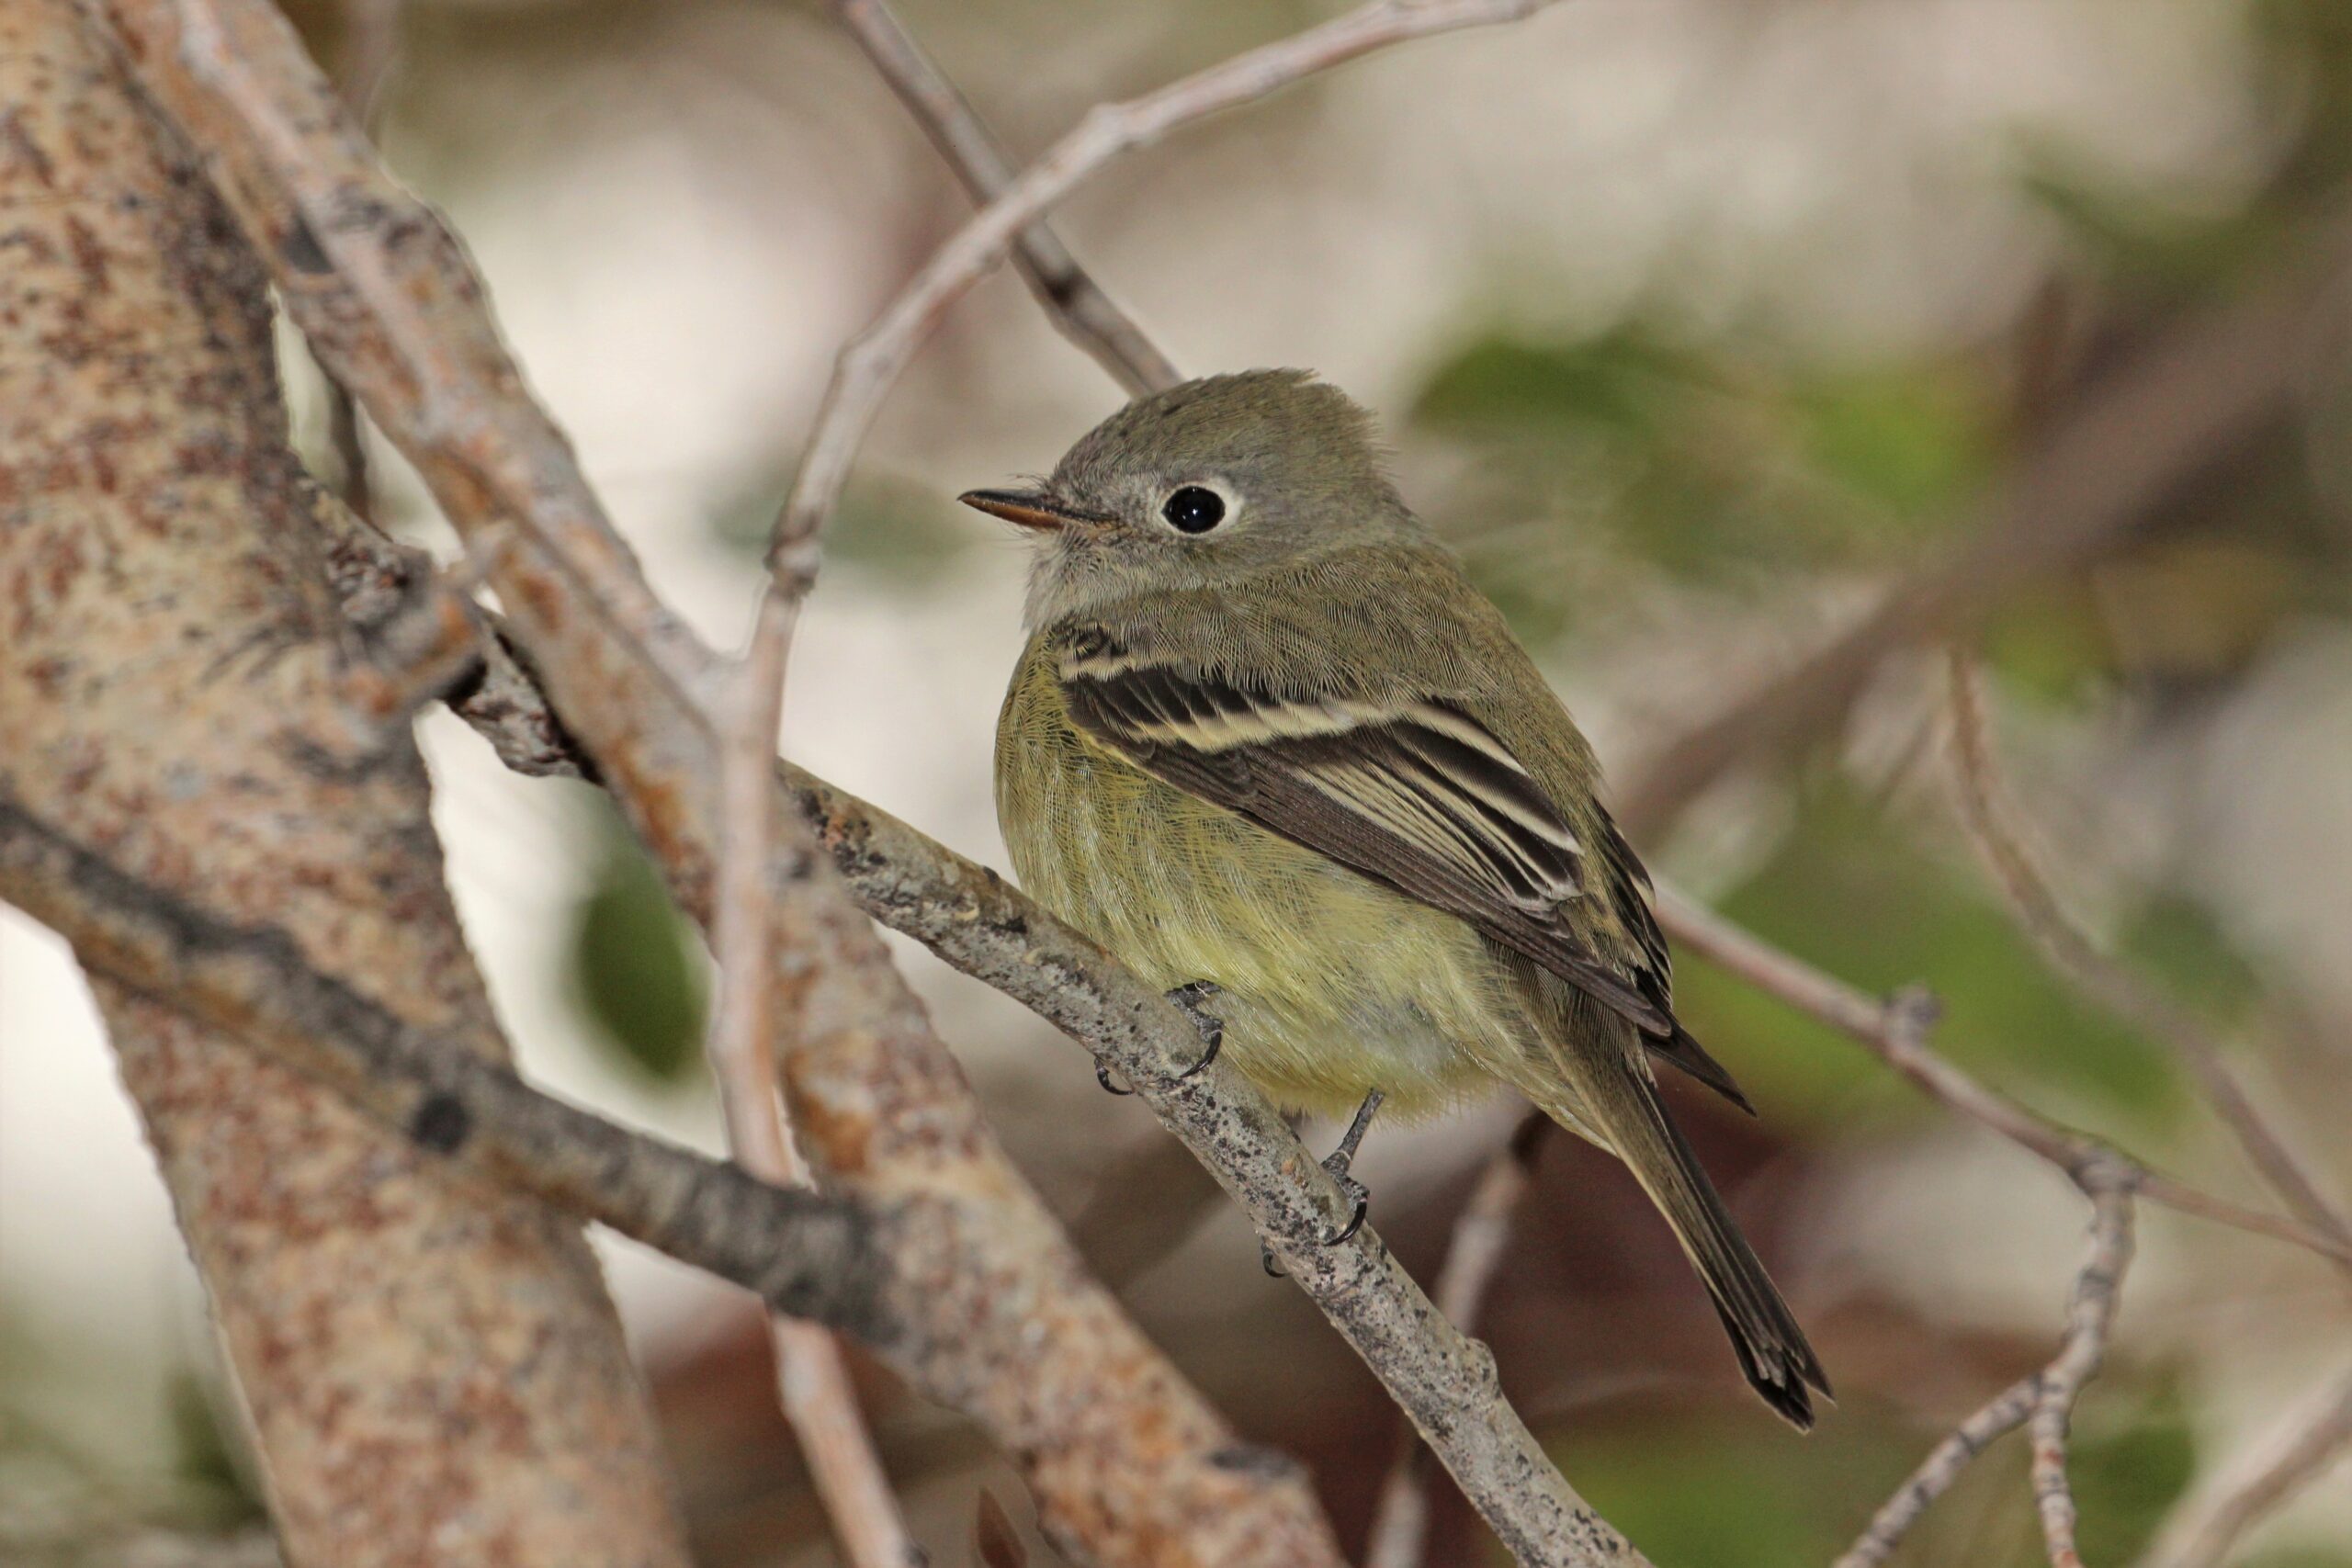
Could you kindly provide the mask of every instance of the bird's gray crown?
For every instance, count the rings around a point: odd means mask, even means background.
[[[1262,501],[1353,497],[1359,505],[1395,498],[1370,413],[1338,389],[1302,369],[1261,369],[1202,378],[1135,400],[1080,438],[1057,467],[1049,488],[1074,500],[1125,501],[1139,480],[1173,483],[1214,475]]]

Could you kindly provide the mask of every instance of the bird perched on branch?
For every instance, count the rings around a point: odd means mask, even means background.
[[[1468,583],[1386,476],[1367,412],[1303,371],[1260,371],[1193,381],[1131,403],[1082,438],[1035,489],[972,491],[962,501],[1036,533],[1024,649],[1000,717],[995,767],[999,818],[1019,876],[1032,895],[1169,992],[1203,1032],[1203,1066],[1217,1051],[1280,1103],[1313,1111],[1356,1111],[1329,1168],[1357,1205],[1333,1243],[1354,1234],[1368,1199],[1346,1168],[1376,1111],[1425,1115],[1501,1082],[1625,1163],[1668,1220],[1707,1288],[1753,1387],[1800,1428],[1828,1383],[1802,1331],[1670,1118],[1653,1076],[1663,1062],[1752,1110],[1729,1075],[1673,1017],[1669,954],[1648,903],[1648,876],[1600,803],[1593,752],[1491,603]]]

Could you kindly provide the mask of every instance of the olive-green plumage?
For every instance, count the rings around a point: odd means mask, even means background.
[[[1296,372],[1257,372],[1190,383],[1128,406],[1079,443],[1040,490],[967,497],[1043,534],[1030,596],[1031,636],[998,727],[999,819],[1021,880],[1033,895],[1162,987],[1213,981],[1227,1059],[1280,1102],[1317,1111],[1346,1111],[1374,1089],[1406,1116],[1434,1112],[1501,1082],[1625,1161],[1673,1226],[1709,1287],[1753,1385],[1799,1426],[1826,1380],[1797,1326],[1668,1119],[1652,1079],[1653,1059],[1671,1062],[1739,1100],[1728,1076],[1672,1020],[1669,963],[1647,905],[1646,877],[1600,803],[1594,755],[1500,616],[1408,509],[1383,470],[1367,416],[1337,391]]]

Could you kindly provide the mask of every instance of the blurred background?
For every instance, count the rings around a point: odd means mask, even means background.
[[[1932,608],[1965,609],[2021,829],[2073,918],[2225,1041],[2253,1095],[2339,1199],[2352,1189],[2352,373],[2334,278],[2352,254],[2352,10],[2336,0],[1568,0],[1526,24],[1402,47],[1124,160],[1059,214],[1064,237],[1187,371],[1311,366],[1379,411],[1407,492],[1502,603],[1598,745],[1650,863],[1774,941],[1867,988],[1925,983],[1947,1003],[1941,1046],[1997,1086],[2216,1190],[2269,1202],[2166,1047],[2083,999],[2036,956],[1959,826],[1940,654],[1904,635]],[[746,631],[763,537],[833,353],[968,210],[929,147],[820,6],[738,0],[406,0],[375,112],[392,168],[449,213],[491,281],[503,328],[663,593],[721,647]],[[1852,1046],[1692,958],[1679,967],[1680,1011],[1760,1104],[1756,1122],[1687,1093],[1678,1111],[1832,1368],[1841,1402],[1801,1440],[1749,1396],[1673,1243],[1622,1171],[1564,1136],[1548,1140],[1483,1322],[1510,1393],[1588,1497],[1663,1564],[1826,1563],[1945,1428],[2052,1352],[2086,1214],[2061,1176],[1915,1096]],[[237,1531],[258,1517],[194,1280],[76,971],[47,933],[0,909],[0,1560],[53,1565],[128,1562],[145,1529]],[[994,709],[1018,647],[1022,550],[951,497],[1046,467],[1119,395],[1002,275],[959,306],[898,393],[861,467],[794,655],[786,750],[968,854],[1002,867],[987,782]],[[906,960],[1010,1147],[1146,1326],[1249,1434],[1305,1457],[1352,1547],[1398,1438],[1376,1387],[1146,1112],[1098,1091],[1083,1055],[1021,1010],[910,949]],[[707,960],[594,790],[514,776],[441,714],[424,726],[460,908],[528,1071],[613,1112],[716,1148],[718,1119],[697,1058]],[[2125,1565],[2352,1361],[2344,1281],[2312,1256],[2151,1208],[2108,1368],[2078,1412],[2084,1556]],[[772,1401],[759,1323],[741,1299],[622,1244],[605,1247],[709,1563],[829,1562],[832,1551]],[[1334,13],[1328,4],[902,0],[902,15],[1019,154],[1035,152],[1082,111]],[[1511,1105],[1375,1135],[1362,1164],[1384,1236],[1425,1280]],[[863,1367],[877,1434],[935,1562],[967,1562],[976,1490],[1026,1503],[967,1427]],[[2017,1438],[1930,1512],[1897,1562],[2000,1567],[2041,1560]],[[2352,1492],[2339,1470],[2246,1540],[2252,1568],[2352,1566]],[[1907,584],[1849,672],[1769,725],[1708,729],[1761,683],[1833,643]],[[379,515],[408,536],[449,545],[414,479],[373,443]],[[1458,1499],[1443,1495],[1432,1564],[1500,1561]],[[333,475],[322,387],[289,341],[299,436]],[[331,61],[346,18],[305,0],[295,17]]]

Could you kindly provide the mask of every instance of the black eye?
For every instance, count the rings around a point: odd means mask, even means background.
[[[1199,486],[1184,486],[1173,491],[1163,504],[1162,514],[1169,524],[1181,532],[1190,535],[1203,534],[1216,527],[1226,517],[1226,506],[1222,498],[1211,490]]]

